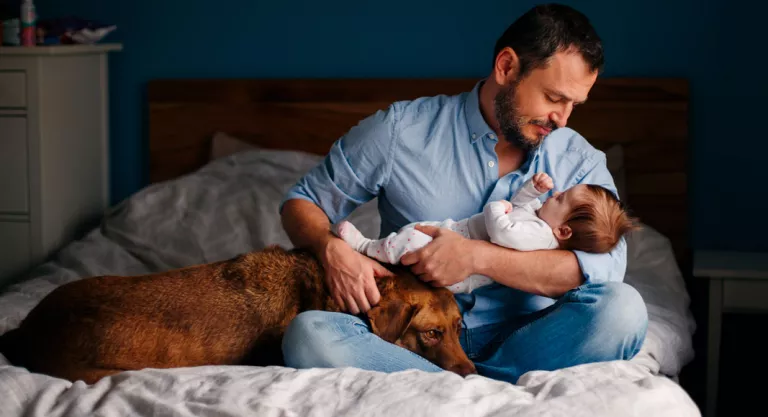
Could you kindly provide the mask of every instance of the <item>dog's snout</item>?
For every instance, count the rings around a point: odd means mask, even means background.
[[[452,372],[456,373],[462,376],[466,376],[471,374],[475,374],[477,373],[475,365],[471,362],[462,362],[455,365],[449,368]]]

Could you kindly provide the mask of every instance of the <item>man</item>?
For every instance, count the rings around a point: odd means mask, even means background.
[[[574,107],[585,101],[604,63],[601,41],[584,15],[564,5],[536,6],[513,23],[496,43],[492,72],[470,92],[454,96],[427,97],[395,103],[365,119],[334,144],[327,158],[290,189],[281,210],[284,228],[295,245],[313,250],[326,268],[328,288],[339,306],[353,314],[365,312],[380,299],[374,279],[390,273],[382,265],[360,254],[332,234],[330,228],[358,206],[378,196],[382,237],[410,222],[465,218],[482,211],[485,202],[507,198],[537,171],[549,173],[558,192],[579,183],[599,184],[617,192],[604,156],[573,130],[564,127]],[[425,227],[419,229],[435,238],[428,246],[401,259],[423,280],[435,286],[449,286],[475,273],[490,277],[496,282],[467,294],[455,294],[463,316],[461,343],[481,375],[514,383],[525,371],[550,370],[591,362],[632,358],[639,350],[645,337],[648,316],[639,293],[622,282],[626,264],[626,244],[624,240],[608,255],[558,250],[519,252],[482,241],[469,240],[449,230]],[[299,368],[348,366],[388,372],[415,368],[430,371],[441,370],[417,355],[374,336],[366,323],[354,315],[313,311],[301,314],[290,324],[282,344],[286,365]]]

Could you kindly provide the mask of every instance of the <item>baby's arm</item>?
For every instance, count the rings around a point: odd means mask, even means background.
[[[544,172],[536,174],[530,179],[525,182],[510,200],[513,206],[522,207],[527,205],[531,206],[532,211],[541,208],[541,202],[537,198],[551,190],[554,186],[553,179]]]
[[[559,247],[551,229],[546,223],[534,215],[523,210],[515,209],[507,214],[504,204],[500,201],[495,201],[487,204],[484,209],[484,214],[486,229],[492,243],[505,247],[522,251],[527,251],[543,249],[553,249]]]

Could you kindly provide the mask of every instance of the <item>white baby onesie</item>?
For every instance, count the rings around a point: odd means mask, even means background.
[[[375,240],[364,237],[351,223],[345,222],[340,223],[335,233],[352,246],[355,250],[378,260],[392,264],[399,264],[402,256],[410,252],[416,251],[432,241],[432,237],[415,229],[416,225],[434,226],[440,228],[446,228],[458,233],[467,238],[472,238],[469,232],[468,219],[458,222],[448,219],[441,222],[431,221],[412,223],[402,227],[398,232],[393,232],[381,239]]]
[[[558,248],[559,244],[550,226],[536,215],[536,211],[541,208],[542,204],[538,198],[542,193],[535,189],[532,181],[528,180],[510,201],[513,207],[511,212],[505,213],[504,203],[497,201],[489,202],[484,208],[483,213],[485,228],[492,243],[505,247],[521,251],[528,251]]]
[[[334,232],[357,251],[377,260],[393,264],[399,264],[402,257],[406,254],[422,248],[432,241],[432,237],[415,229],[416,225],[432,226],[449,229],[467,238],[478,239],[470,230],[469,219],[458,221],[448,219],[441,222],[433,221],[418,222],[409,224],[381,239],[375,240],[366,238],[355,226],[348,222],[341,222]],[[447,287],[452,293],[468,293],[477,288],[494,282],[486,276],[478,275],[471,275],[462,281]],[[485,228],[481,220],[479,224],[481,228]]]
[[[503,203],[497,201],[486,204],[483,212],[463,220],[426,221],[409,224],[381,239],[375,240],[366,238],[355,226],[348,222],[342,222],[333,231],[357,251],[377,260],[398,265],[403,255],[422,248],[432,241],[432,237],[415,229],[416,224],[449,229],[460,234],[466,238],[489,241],[511,249],[526,250],[557,248],[557,242],[549,226],[535,215],[535,211],[542,206],[538,198],[542,193],[538,192],[530,179],[518,191],[510,201],[513,206],[513,211],[505,215]],[[452,293],[469,293],[475,289],[494,283],[489,277],[481,275],[471,275],[462,281],[447,287]]]

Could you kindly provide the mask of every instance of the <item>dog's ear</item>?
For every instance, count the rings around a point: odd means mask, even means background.
[[[381,302],[367,312],[373,333],[390,343],[394,343],[399,340],[408,328],[415,314],[416,308],[408,304],[402,299],[395,298]]]

